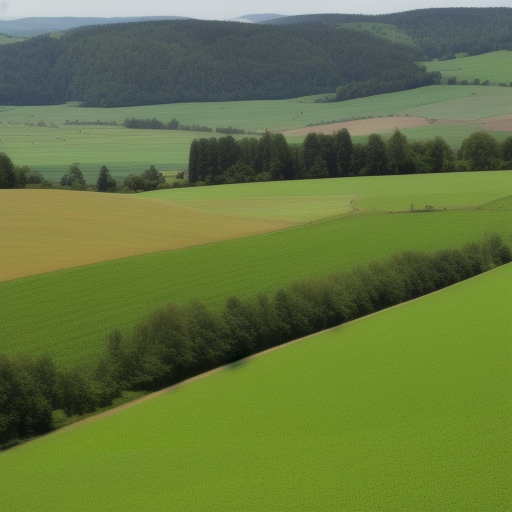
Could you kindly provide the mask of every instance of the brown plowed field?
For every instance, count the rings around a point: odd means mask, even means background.
[[[178,249],[219,241],[254,235],[296,225],[296,223],[284,220],[250,218],[206,212],[165,201],[138,198],[126,195],[56,190],[0,190],[0,282],[36,274],[153,252]]]
[[[507,115],[477,120],[432,120],[422,117],[407,117],[409,116],[375,118],[351,121],[314,126],[280,132],[287,136],[305,136],[310,133],[320,133],[328,135],[345,128],[354,136],[361,135],[368,135],[374,133],[382,133],[391,132],[396,128],[403,129],[445,124],[464,124],[481,125],[483,130],[494,131],[512,131],[512,115]]]

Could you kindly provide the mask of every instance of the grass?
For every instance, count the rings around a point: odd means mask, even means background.
[[[71,163],[79,163],[89,183],[95,183],[101,165],[107,165],[115,177],[121,178],[130,173],[141,173],[152,164],[160,170],[180,170],[187,167],[190,143],[194,138],[211,137],[212,133],[139,130],[128,130],[120,126],[66,126],[65,120],[115,122],[121,125],[126,117],[155,118],[166,121],[176,118],[183,124],[197,124],[215,127],[237,126],[247,131],[284,130],[355,118],[397,115],[422,116],[431,119],[479,119],[512,113],[512,88],[433,86],[413,90],[336,103],[314,103],[318,96],[272,101],[253,101],[214,103],[190,103],[107,109],[78,107],[76,103],[51,106],[0,107],[1,150],[7,153],[16,164],[29,166],[43,172],[48,179],[59,180]],[[35,124],[43,120],[48,127],[25,126],[25,122]],[[452,140],[454,146],[460,146],[463,137]],[[293,138],[292,142],[300,142],[304,138]]]
[[[287,227],[294,224],[285,221],[248,218],[213,214],[158,200],[140,201],[134,195],[104,194],[57,190],[5,190],[0,190],[0,281],[126,257],[160,251],[172,250],[229,239],[244,237]]]
[[[397,176],[235,185],[154,192],[147,196],[161,199],[178,198],[175,206],[163,201],[150,201],[143,195],[133,197],[98,195],[100,200],[107,198],[122,201],[130,200],[135,212],[152,205],[156,212],[165,212],[167,206],[183,208],[200,216],[212,215],[212,200],[217,213],[226,214],[238,204],[259,204],[259,209],[246,214],[275,216],[275,207],[282,199],[290,207],[296,201],[294,208],[282,215],[298,219],[305,204],[314,217],[326,203],[324,214],[339,200],[341,209],[347,206],[346,197],[358,197],[353,204],[370,212],[345,215],[273,233],[167,252],[160,252],[23,278],[0,283],[0,292],[4,305],[0,312],[0,352],[11,354],[23,352],[32,354],[51,353],[59,363],[74,363],[96,357],[103,349],[107,334],[114,328],[129,329],[138,318],[171,301],[183,303],[198,297],[210,306],[219,307],[229,295],[249,296],[259,292],[273,291],[293,280],[321,276],[386,257],[396,252],[409,249],[427,251],[458,246],[481,237],[486,232],[497,231],[512,241],[510,210],[500,208],[484,210],[452,210],[423,214],[383,214],[378,211],[408,210],[412,202],[418,210],[429,204],[436,208],[484,205],[499,199],[510,189],[511,172]],[[180,232],[177,220],[155,219],[148,214],[145,222],[137,226],[139,235],[145,225],[153,223],[155,238],[170,225],[170,231]],[[52,192],[86,199],[95,194],[54,191]],[[195,236],[189,222],[182,221],[186,236]],[[240,211],[234,211],[233,226],[238,225]],[[126,239],[126,243],[143,245],[134,237]],[[226,203],[223,208],[216,201],[220,199]],[[217,225],[205,231],[217,231]],[[194,201],[196,210],[187,205]],[[13,191],[19,193],[40,191]]]
[[[9,354],[26,353],[34,355],[50,352],[59,364],[75,363],[98,357],[104,348],[107,334],[114,328],[129,329],[139,318],[171,301],[184,303],[193,298],[201,298],[208,306],[219,307],[230,294],[242,297],[275,290],[293,280],[318,277],[384,258],[402,250],[432,250],[457,247],[481,237],[487,232],[499,232],[511,243],[511,215],[509,210],[450,211],[420,214],[373,214],[351,215],[258,236],[175,251],[157,253],[76,268],[0,283],[3,306],[0,312],[0,352]]]
[[[481,173],[456,173],[352,178],[245,184],[216,187],[206,187],[164,190],[139,194],[139,198],[159,199],[199,209],[207,212],[281,219],[299,222],[305,222],[346,213],[354,207],[359,210],[381,212],[408,210],[412,202],[419,209],[429,204],[438,209],[446,208],[475,207],[503,197],[503,190],[512,189],[512,170]]]
[[[427,71],[440,71],[443,77],[455,76],[459,81],[466,80],[471,83],[477,78],[482,82],[488,80],[492,83],[506,83],[508,86],[512,81],[512,51],[503,50],[475,56],[471,56],[445,61],[434,61],[420,63],[427,67]]]
[[[224,370],[110,416],[64,430],[0,454],[3,473],[0,483],[3,508],[9,511],[163,510],[262,510],[417,511],[508,512],[512,506],[512,439],[510,435],[512,381],[510,371],[512,321],[509,312],[512,266],[508,265],[431,295],[282,348]]]
[[[342,29],[354,30],[361,32],[367,32],[377,37],[391,41],[396,43],[419,48],[418,46],[410,36],[401,31],[394,25],[390,24],[367,22],[361,22],[357,23],[344,23],[337,25],[337,28]]]

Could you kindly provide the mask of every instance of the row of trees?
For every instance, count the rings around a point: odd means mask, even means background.
[[[348,130],[344,129],[332,135],[309,133],[301,145],[289,145],[283,135],[266,132],[260,139],[246,138],[236,141],[233,137],[197,139],[191,143],[189,161],[189,183],[194,184],[219,184],[261,181],[375,175],[495,170],[500,169],[512,169],[512,136],[499,143],[489,133],[482,131],[473,133],[464,140],[458,152],[454,152],[443,138],[439,136],[427,141],[409,142],[406,136],[397,129],[387,140],[377,134],[370,135],[366,143],[353,143]]]
[[[170,185],[166,183],[165,177],[152,165],[141,174],[131,174],[126,177],[120,187],[111,175],[109,169],[105,166],[101,166],[95,186],[88,186],[82,172],[77,164],[71,165],[66,173],[61,178],[58,186],[45,179],[39,172],[30,170],[29,166],[15,166],[6,153],[0,153],[0,188],[24,188],[28,186],[33,186],[39,188],[53,188],[57,187],[74,190],[85,190],[101,192],[139,192],[179,186],[180,182],[174,183]],[[176,177],[183,179],[183,172]]]
[[[512,252],[498,235],[489,235],[482,241],[470,244],[459,250],[445,250],[432,254],[409,252],[399,254],[384,262],[377,262],[320,280],[295,282],[271,295],[259,295],[243,300],[236,297],[228,298],[223,308],[213,311],[197,300],[185,305],[171,304],[152,313],[137,323],[130,336],[123,336],[117,329],[111,333],[103,356],[92,367],[56,368],[50,357],[36,359],[0,357],[0,445],[14,444],[17,440],[52,430],[52,410],[61,409],[68,415],[82,414],[107,405],[124,390],[155,390],[269,348],[357,318],[450,285],[511,261]]]
[[[130,119],[126,118],[123,125],[127,128],[136,129],[171,130],[193,131],[202,132],[213,132],[212,128],[206,126],[196,125],[183,125],[179,123],[179,121],[174,118],[168,123],[163,123],[155,118],[151,119],[137,119],[133,117]]]

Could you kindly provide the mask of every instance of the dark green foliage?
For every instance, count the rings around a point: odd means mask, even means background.
[[[16,188],[17,182],[15,168],[13,163],[6,153],[0,152],[0,189]]]
[[[131,174],[126,177],[123,183],[122,189],[125,191],[138,192],[155,190],[158,188],[165,188],[165,178],[161,172],[157,171],[155,167],[152,165],[141,175],[137,175]]]
[[[267,24],[284,25],[311,23],[332,26],[343,23],[350,23],[373,22],[395,25],[399,30],[410,36],[413,40],[422,50],[428,58],[441,58],[463,52],[475,55],[500,50],[512,50],[512,34],[510,29],[512,22],[512,9],[504,7],[496,8],[439,8],[421,9],[398,13],[378,15],[323,14],[295,16],[266,21]]]
[[[387,161],[386,146],[381,136],[377,134],[371,134],[368,139],[365,150],[364,171],[360,174],[371,175],[383,175],[387,173]]]
[[[41,434],[47,432],[53,428],[52,411],[52,389],[55,378],[55,370],[52,364],[48,362],[48,358],[41,358],[37,361],[27,358],[10,359],[0,354],[0,446],[12,441]]]
[[[99,176],[97,182],[97,192],[115,192],[117,188],[117,184],[115,180],[111,177],[110,172],[106,166],[102,166],[100,170]]]
[[[61,186],[71,187],[74,190],[86,190],[86,182],[81,171],[77,165],[73,164],[69,169],[65,175],[61,178],[60,182]]]
[[[410,80],[421,72],[415,63],[424,57],[420,50],[352,31],[344,31],[318,26],[282,27],[211,21],[185,20],[181,21],[159,21],[79,28],[66,33],[59,39],[41,36],[13,45],[3,45],[0,49],[0,94],[3,104],[48,104],[81,100],[85,106],[110,107],[197,101],[230,101],[256,99],[279,99],[334,91],[337,86],[350,82],[364,82],[374,78],[381,83],[390,69],[400,69],[400,80]]]
[[[475,171],[482,171],[499,169],[500,165],[500,145],[490,134],[484,131],[479,131],[471,134],[463,141],[459,154],[461,158],[470,163],[470,170]]]
[[[351,176],[449,172],[468,170],[506,169],[512,166],[512,138],[508,138],[501,145],[486,132],[477,132],[465,139],[459,153],[458,163],[454,152],[443,138],[438,136],[431,140],[409,142],[406,136],[397,129],[386,142],[379,134],[371,134],[366,144],[353,144],[348,131],[344,129],[332,135],[309,133],[301,145],[288,145],[283,135],[267,132],[258,140],[249,137],[236,142],[232,137],[193,140],[191,145],[189,160],[189,184],[223,184],[274,180],[310,179]]]
[[[321,280],[292,283],[271,296],[261,295],[243,300],[236,297],[228,298],[222,311],[212,311],[199,301],[192,301],[186,306],[171,304],[152,313],[138,323],[130,336],[124,337],[116,329],[109,337],[104,356],[92,367],[56,369],[50,357],[44,356],[36,360],[26,358],[10,359],[0,354],[0,446],[9,447],[21,439],[53,430],[52,409],[62,409],[68,416],[84,414],[109,405],[124,390],[155,390],[261,351],[420,296],[512,261],[512,252],[497,234],[490,234],[483,241],[465,246],[462,250],[446,250],[433,254],[410,252],[398,254],[387,261],[375,263]]]
[[[426,72],[425,66],[413,68],[409,63],[404,63],[399,67],[390,69],[388,73],[383,74],[379,79],[375,78],[365,81],[358,82],[354,81],[336,88],[336,95],[334,101],[342,101],[365,97],[380,94],[384,94],[423,87],[433,85],[439,85],[441,82],[441,73],[437,72]]]
[[[387,154],[387,160],[388,170],[390,174],[409,174],[414,172],[414,166],[410,150],[406,136],[397,129],[396,128],[393,134],[388,141],[386,146]]]

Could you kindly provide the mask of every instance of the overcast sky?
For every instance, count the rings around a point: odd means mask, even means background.
[[[331,0],[317,0],[310,3],[293,0],[260,0],[256,2],[244,0],[187,0],[176,2],[160,0],[0,0],[0,17],[7,18],[40,17],[72,16],[79,17],[120,17],[143,16],[181,16],[202,19],[230,19],[249,14],[274,13],[289,15],[316,13],[355,13],[374,14],[405,11],[409,10],[434,7],[473,7],[510,6],[510,0],[390,0],[386,2],[375,0],[362,0],[355,2],[343,2]]]

